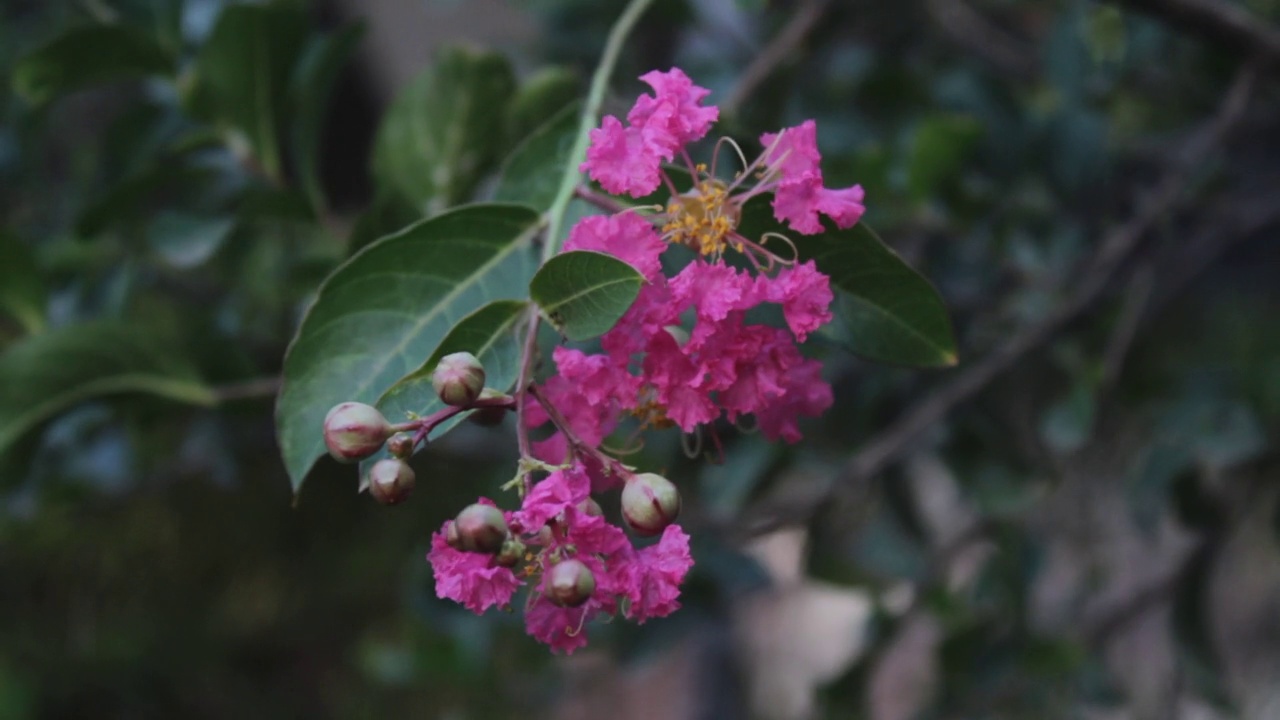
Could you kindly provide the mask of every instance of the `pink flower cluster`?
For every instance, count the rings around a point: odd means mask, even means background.
[[[529,391],[538,402],[525,402],[521,432],[550,423],[555,431],[531,447],[532,456],[557,469],[526,492],[520,511],[503,513],[510,539],[524,555],[462,551],[450,522],[434,535],[430,555],[438,593],[480,614],[492,606],[507,607],[520,586],[530,585],[525,615],[528,632],[554,649],[570,652],[586,643],[585,623],[600,614],[618,614],[639,621],[667,615],[678,607],[679,587],[692,564],[687,534],[673,523],[680,499],[668,480],[657,478],[666,495],[650,504],[639,481],[624,491],[623,518],[640,533],[657,517],[658,543],[638,549],[600,514],[589,493],[637,478],[598,448],[627,415],[639,419],[641,427],[678,427],[691,434],[721,418],[734,421],[750,414],[766,438],[799,441],[799,417],[819,415],[833,403],[830,386],[821,379],[821,363],[804,357],[797,346],[832,318],[830,280],[812,263],[779,256],[764,246],[772,239],[791,242],[777,232],[753,239],[738,230],[746,201],[771,192],[774,217],[800,234],[822,232],[821,214],[843,229],[856,223],[863,212],[861,188],[827,189],[824,184],[813,121],[762,136],[763,154],[727,181],[691,160],[685,146],[704,137],[720,113],[701,102],[710,92],[693,84],[680,69],[643,75],[655,94],[639,97],[624,122],[609,116],[591,135],[584,170],[607,191],[642,198],[665,184],[671,197],[665,205],[584,218],[571,230],[563,249],[605,252],[633,265],[647,280],[631,308],[601,340],[597,354],[559,346],[554,352],[555,373]],[[669,278],[664,272],[663,254],[678,244],[699,254]],[[785,327],[749,322],[747,314],[765,303],[780,307]],[[682,194],[662,163],[683,160],[693,185]],[[582,580],[570,604],[553,584],[553,573]],[[741,252],[755,272],[725,263],[729,249]],[[643,515],[638,525],[627,513]]]
[[[731,421],[752,414],[765,437],[793,442],[800,440],[799,417],[820,415],[832,402],[830,387],[820,378],[821,364],[803,357],[796,346],[830,319],[833,296],[827,277],[811,262],[799,263],[781,258],[763,247],[769,238],[750,239],[737,232],[743,204],[752,197],[772,191],[774,216],[802,234],[822,231],[819,213],[828,216],[839,228],[854,225],[863,213],[862,188],[829,189],[824,187],[814,121],[761,136],[764,152],[728,184],[692,162],[684,146],[706,136],[719,110],[699,105],[709,92],[697,86],[678,68],[641,77],[656,94],[641,96],[628,114],[626,125],[610,115],[592,135],[583,169],[608,191],[642,197],[665,183],[672,197],[661,213],[649,215],[633,210],[582,219],[571,231],[563,249],[607,252],[633,265],[647,280],[632,308],[600,341],[604,353],[592,355],[561,347],[554,354],[557,372],[545,385],[547,395],[586,443],[595,445],[614,430],[623,413],[638,417],[646,426],[677,426],[688,433],[721,417]],[[661,254],[676,243],[697,250],[701,256],[668,279],[662,272]],[[747,312],[765,302],[781,306],[787,329],[746,323]],[[681,194],[661,164],[681,156],[695,184]],[[541,458],[562,463],[568,447],[558,435],[541,446]],[[758,272],[754,273],[725,264],[722,257],[729,248],[742,250]],[[548,418],[535,407],[525,420],[532,426],[542,425]],[[760,179],[748,189],[743,184],[753,174]]]
[[[459,551],[447,543],[450,520],[433,537],[428,559],[432,565],[438,596],[454,600],[478,614],[494,606],[507,607],[520,586],[533,584],[525,609],[526,632],[556,650],[570,653],[587,643],[587,622],[601,614],[620,614],[639,623],[667,615],[679,608],[679,587],[692,564],[688,535],[677,525],[668,525],[656,544],[636,549],[623,531],[589,508],[590,479],[582,466],[573,465],[550,475],[534,486],[519,511],[503,513],[511,533],[529,550],[515,567],[503,567],[493,554]],[[570,607],[552,601],[542,581],[552,567],[571,558],[582,562],[594,577],[595,589],[583,603]]]

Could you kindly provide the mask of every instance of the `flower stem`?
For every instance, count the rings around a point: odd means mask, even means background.
[[[587,100],[583,108],[576,139],[554,201],[548,212],[549,222],[542,257],[544,262],[559,252],[563,225],[568,205],[581,178],[578,166],[585,156],[588,143],[588,133],[596,124],[607,86],[623,44],[639,18],[653,0],[631,0],[610,31],[600,60],[594,72]]]

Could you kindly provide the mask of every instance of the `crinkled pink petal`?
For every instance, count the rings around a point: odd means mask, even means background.
[[[612,116],[606,116],[600,128],[591,130],[589,134],[590,144],[587,150],[587,158],[579,168],[610,192],[616,194],[628,193],[633,197],[642,197],[656,190],[660,182],[660,168],[661,158],[637,128],[623,126],[619,120]]]
[[[590,489],[590,481],[585,472],[575,465],[553,473],[535,484],[524,500],[520,511],[513,515],[525,532],[535,532],[544,526],[548,520],[562,513],[565,509],[576,505],[588,496]]]
[[[806,172],[794,178],[784,180],[776,187],[772,205],[776,220],[787,222],[792,229],[803,234],[816,234],[823,231],[823,227],[818,217],[818,205],[823,188],[820,172]]]
[[[855,185],[849,188],[839,189],[822,189],[818,192],[816,201],[814,206],[816,210],[832,218],[838,227],[843,228],[851,227],[858,222],[865,210],[863,203],[865,194],[860,185]]]
[[[624,364],[607,355],[597,354],[588,355],[578,350],[559,346],[552,352],[559,376],[575,386],[574,390],[588,404],[594,406],[614,404],[634,394],[634,387],[639,381],[627,373]]]
[[[579,391],[580,382],[556,375],[549,378],[543,383],[542,388],[549,402],[559,411],[576,435],[585,443],[596,445],[615,428],[617,420],[618,400],[593,403]]]
[[[657,392],[657,399],[666,409],[666,416],[687,432],[692,431],[696,426],[710,421],[719,416],[719,410],[711,400],[707,390],[699,388],[700,373],[697,367],[682,351],[680,347],[668,333],[653,337],[643,362],[644,378]]]
[[[555,605],[544,597],[539,596],[525,611],[526,632],[541,642],[550,646],[553,651],[561,651],[570,654],[587,644],[586,624],[598,611],[598,604],[593,600],[578,608],[566,608]]]
[[[567,438],[558,431],[544,440],[532,442],[530,450],[534,458],[543,462],[553,465],[561,465],[569,460],[569,448]]]
[[[765,161],[771,168],[781,172],[784,178],[793,178],[811,172],[818,172],[821,158],[816,141],[816,123],[812,120],[807,120],[798,126],[784,129],[778,133],[764,133],[759,140],[766,149]]]
[[[652,279],[662,272],[660,256],[668,246],[648,220],[633,212],[624,212],[606,216],[589,216],[579,221],[570,232],[564,246],[564,250],[590,250],[606,253],[624,261],[636,268],[647,279]]]
[[[761,299],[756,291],[757,283],[750,274],[722,263],[710,263],[699,260],[689,264],[670,281],[674,301],[685,307],[695,308],[699,322],[707,321],[714,322],[723,320],[731,311],[748,309],[758,304]]]
[[[804,342],[809,334],[832,319],[830,305],[834,297],[831,290],[828,276],[820,272],[812,260],[783,270],[773,279],[761,278],[765,297],[770,302],[781,304],[788,325],[799,342]]]
[[[481,614],[493,606],[506,606],[521,583],[510,569],[495,565],[491,555],[458,551],[447,545],[443,529],[432,535],[432,547],[427,557],[432,566],[438,597],[451,599],[463,605],[476,614]]]
[[[602,517],[588,515],[577,508],[576,505],[566,510],[566,524],[568,528],[568,542],[575,546],[578,554],[599,555],[608,557],[620,554],[627,555],[631,549],[631,544],[625,532]],[[597,585],[608,588],[609,584],[604,582],[599,568],[592,567],[593,572],[597,575]]]
[[[650,338],[664,332],[665,327],[679,324],[680,307],[673,299],[668,284],[663,276],[658,276],[649,284],[642,286],[636,300],[614,327],[601,338],[602,348],[620,365],[626,367],[632,356],[645,350]]]
[[[802,437],[797,422],[800,416],[816,417],[830,407],[833,401],[830,385],[820,378],[821,364],[812,360],[804,360],[786,374],[788,385],[782,400],[757,409],[755,413],[762,435],[771,440],[780,438],[790,443],[798,442]]]
[[[680,607],[678,600],[681,585],[693,563],[689,547],[689,536],[677,525],[668,525],[658,543],[637,551],[635,560],[628,565],[628,579],[627,596],[631,600],[626,612],[627,617],[643,624],[647,619],[666,616]]]
[[[694,85],[688,76],[677,67],[665,72],[651,71],[639,78],[654,90],[654,96],[643,95],[638,99],[628,115],[628,122],[633,126],[642,127],[651,134],[655,143],[662,143],[671,153],[705,136],[711,126],[718,118],[718,108],[714,106],[702,106],[701,101],[711,93],[708,89]]]

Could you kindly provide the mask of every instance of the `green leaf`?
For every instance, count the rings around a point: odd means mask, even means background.
[[[279,180],[281,176],[280,138],[285,125],[290,79],[302,51],[307,29],[307,18],[297,9],[284,5],[231,5],[223,10],[207,41],[197,56],[194,65],[194,83],[189,101],[193,114],[216,124],[231,135],[233,143],[245,144],[266,177]]]
[[[386,115],[375,139],[372,169],[375,180],[386,189],[394,191],[428,214],[467,199],[481,176],[490,169],[501,149],[504,130],[505,110],[515,86],[510,64],[499,54],[454,48],[441,54],[440,59],[397,98]]]
[[[479,204],[460,208],[418,223],[369,245],[343,264],[323,283],[285,358],[283,388],[277,406],[277,427],[282,453],[296,492],[312,464],[324,452],[321,429],[324,416],[332,406],[344,401],[376,402],[382,393],[428,358],[455,323],[486,302],[505,299],[524,300],[524,290],[537,265],[531,239],[541,228],[537,211],[517,205]]]
[[[900,365],[924,367],[942,367],[955,365],[958,358],[953,331],[945,305],[934,287],[896,254],[863,222],[852,228],[818,235],[794,238],[801,261],[814,260],[819,268],[830,276],[837,295],[834,312],[840,340],[853,352],[871,360]]]
[[[557,190],[557,180],[569,161],[578,128],[580,107],[576,103],[563,109],[548,122],[526,138],[505,161],[494,198],[499,201],[525,203],[545,213],[553,204]]]
[[[44,329],[47,297],[47,291],[34,258],[28,247],[8,232],[0,231],[0,311],[11,316],[29,333],[35,333]]]
[[[868,360],[899,365],[922,367],[942,367],[955,365],[958,357],[952,328],[946,308],[936,289],[897,255],[863,221],[845,230],[832,230],[813,236],[800,235],[777,225],[769,201],[761,196],[748,202],[743,209],[739,229],[746,237],[759,238],[767,231],[779,232],[793,239],[800,262],[814,260],[819,269],[830,277],[835,299],[832,309],[835,319],[822,332]]]
[[[9,348],[0,358],[0,456],[26,433],[44,421],[78,403],[100,396],[131,392],[146,393],[196,405],[213,405],[217,398],[197,377],[192,366],[171,347],[157,340],[152,330],[136,325],[117,322],[94,322],[63,327],[30,337]]]
[[[22,57],[13,69],[13,86],[16,92],[36,104],[44,103],[61,94],[93,84],[116,80],[172,73],[174,69],[174,58],[150,36],[136,29],[120,25],[94,25],[70,29]]]
[[[539,269],[529,286],[531,296],[555,327],[569,340],[585,340],[606,333],[628,309],[638,294],[644,278],[634,267],[616,258],[602,253],[587,251],[571,251],[554,256]]]
[[[181,269],[194,268],[208,261],[222,246],[236,223],[232,218],[203,216],[169,211],[162,211],[156,215],[148,230],[148,240],[151,247],[169,266]]]
[[[293,125],[290,137],[292,152],[299,180],[314,208],[319,212],[326,206],[319,178],[319,144],[331,92],[344,66],[354,51],[365,30],[363,24],[353,24],[336,33],[312,38],[304,50],[293,75],[290,88],[290,107]]]
[[[523,83],[511,104],[508,114],[508,137],[514,139],[526,137],[558,115],[568,105],[580,97],[581,83],[576,73],[567,67],[546,67],[537,72]]]

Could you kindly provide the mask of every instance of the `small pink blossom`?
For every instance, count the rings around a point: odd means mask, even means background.
[[[551,519],[562,513],[568,507],[573,506],[585,499],[589,495],[590,483],[586,475],[577,465],[552,473],[534,485],[532,489],[524,499],[521,510],[513,514],[515,519],[526,532],[536,532]]]
[[[493,556],[456,550],[446,543],[444,529],[432,534],[432,547],[428,555],[428,560],[432,566],[438,597],[454,600],[477,614],[481,614],[491,607],[508,605],[517,588],[522,584],[510,569],[496,565]]]
[[[653,144],[663,149],[665,159],[671,160],[675,152],[688,144],[704,137],[714,122],[718,119],[719,111],[715,106],[701,107],[701,101],[711,93],[708,89],[694,85],[688,76],[677,67],[666,72],[650,71],[639,78],[654,90],[654,96],[644,95],[639,97],[626,118],[632,126],[643,128]]]
[[[654,89],[654,95],[641,95],[628,114],[628,125],[624,126],[616,117],[606,115],[600,128],[590,131],[586,161],[579,167],[611,193],[642,197],[655,191],[661,182],[660,167],[663,160],[669,161],[687,144],[703,137],[718,117],[718,109],[713,106],[702,107],[701,102],[711,91],[697,86],[677,67],[665,73],[653,70],[640,78]]]
[[[668,525],[658,543],[637,551],[635,560],[627,565],[627,593],[630,603],[626,610],[626,616],[642,624],[647,619],[666,616],[680,607],[678,600],[679,588],[693,563],[689,548],[689,537],[678,525]]]
[[[829,308],[834,296],[831,290],[828,276],[820,272],[812,260],[783,270],[775,277],[762,283],[765,297],[769,302],[781,304],[788,325],[799,342],[804,342],[809,334],[832,320],[832,314]]]
[[[612,116],[605,116],[601,128],[590,130],[586,160],[580,165],[580,171],[586,172],[610,193],[642,197],[656,190],[661,181],[659,171],[662,158],[654,147],[645,138],[639,129],[632,127],[624,127],[618,119]]]
[[[581,607],[572,608],[559,606],[544,597],[540,596],[525,609],[526,632],[539,641],[551,647],[553,651],[561,651],[569,655],[587,644],[587,623],[601,612],[599,605],[593,598]]]
[[[766,148],[766,164],[772,172],[780,174],[773,202],[775,218],[788,223],[793,230],[805,234],[816,234],[824,230],[818,217],[819,213],[827,215],[841,228],[852,227],[865,211],[863,204],[864,190],[858,185],[843,189],[829,189],[825,187],[819,163],[821,158],[816,143],[816,125],[813,120],[808,120],[798,126],[784,129],[779,133],[766,133],[761,136],[761,142]]]

